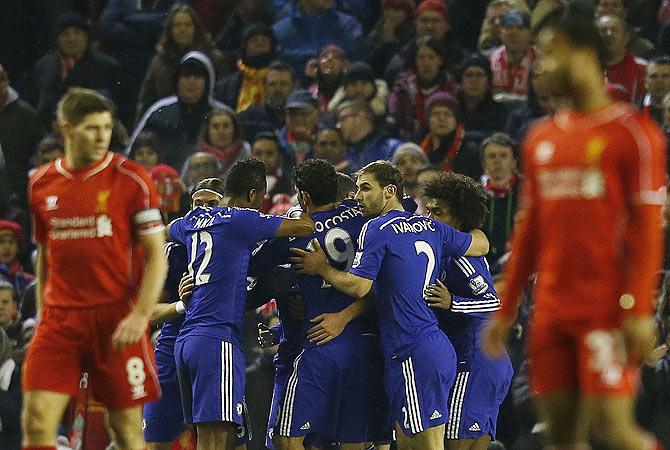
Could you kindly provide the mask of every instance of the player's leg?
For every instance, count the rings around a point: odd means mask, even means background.
[[[374,450],[390,450],[391,446],[391,444],[389,443],[379,443],[375,442],[374,446]]]
[[[64,412],[70,400],[70,395],[61,393],[44,391],[28,391],[23,394],[22,424],[23,430],[23,447],[43,447],[55,446],[58,427],[61,421]]]
[[[121,450],[143,450],[147,447],[143,437],[142,426],[142,409],[140,405],[128,408],[109,411],[109,424],[114,433],[117,447]]]
[[[445,425],[443,424],[429,428],[416,434],[409,435],[405,435],[401,428],[399,423],[396,423],[396,428],[397,446],[398,450],[444,450],[444,441]]]
[[[448,440],[448,450],[486,450],[488,446],[491,441],[490,436],[482,436],[478,438],[466,439]]]
[[[204,422],[195,424],[198,438],[197,443],[197,450],[234,450],[235,448],[237,433],[235,424],[231,422]]]
[[[294,437],[290,437],[275,435],[273,441],[274,445],[277,450],[304,450],[303,440],[304,442],[304,436]]]
[[[576,390],[564,390],[536,397],[536,402],[540,416],[547,425],[547,431],[550,441],[557,446],[571,446],[580,442],[580,437],[581,433],[578,426],[580,422],[585,417],[580,413],[578,414],[579,397]]]

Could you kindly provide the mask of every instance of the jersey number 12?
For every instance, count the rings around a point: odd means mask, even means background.
[[[192,234],[190,262],[188,268],[189,275],[194,278],[194,285],[196,286],[208,283],[212,274],[209,273],[204,273],[211,259],[213,246],[213,242],[211,234],[205,230]],[[197,271],[194,276],[195,267],[194,266],[199,244],[204,244],[205,248],[203,258]]]

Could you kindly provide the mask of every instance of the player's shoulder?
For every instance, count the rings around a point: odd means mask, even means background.
[[[56,169],[56,161],[37,167],[34,171],[29,177],[29,186],[34,189],[36,187],[41,186],[51,181],[55,177],[59,175]]]

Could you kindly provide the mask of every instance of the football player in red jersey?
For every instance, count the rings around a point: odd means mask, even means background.
[[[662,254],[661,211],[665,198],[665,140],[662,132],[648,117],[644,117],[627,104],[612,102],[604,92],[605,47],[593,24],[565,17],[544,28],[538,35],[538,61],[555,94],[570,106],[539,122],[530,131],[523,148],[524,177],[522,208],[513,240],[511,258],[506,269],[502,308],[490,323],[483,339],[488,354],[500,355],[516,315],[519,297],[530,273],[537,273],[534,314],[531,320],[528,349],[531,386],[542,417],[547,423],[552,449],[587,449],[590,433],[604,440],[607,448],[643,450],[661,448],[654,438],[640,429],[634,420],[633,405],[639,362],[654,344],[652,301]]]
[[[26,358],[24,372],[23,449],[55,450],[57,426],[71,397],[77,392],[81,371],[89,372],[93,396],[108,407],[110,423],[119,448],[137,450],[146,448],[142,435],[142,404],[156,399],[160,391],[148,342],[148,318],[160,295],[167,268],[163,251],[164,237],[158,197],[148,172],[136,164],[108,151],[112,130],[112,108],[108,100],[94,91],[79,88],[68,91],[59,102],[57,116],[65,141],[65,157],[37,170],[31,178],[29,189],[37,254],[37,305],[40,322]],[[133,249],[139,245],[145,254],[144,274],[138,286],[133,275]]]

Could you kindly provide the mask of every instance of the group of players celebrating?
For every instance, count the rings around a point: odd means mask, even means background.
[[[661,447],[629,421],[634,358],[620,361],[615,330],[622,331],[631,356],[643,355],[652,340],[648,321],[653,277],[660,247],[660,206],[664,200],[662,137],[650,123],[622,105],[611,103],[602,90],[601,41],[593,26],[563,19],[541,31],[538,41],[539,62],[571,109],[536,127],[524,147],[525,205],[517,229],[502,305],[487,266],[488,240],[479,229],[486,213],[486,192],[473,179],[446,172],[424,185],[428,217],[417,215],[403,196],[403,178],[388,161],[371,162],[358,173],[355,183],[322,160],[309,160],[294,169],[299,205],[282,217],[258,213],[266,190],[264,163],[253,159],[235,163],[225,181],[205,179],[192,191],[192,211],[163,228],[152,180],[136,165],[108,151],[113,111],[105,99],[92,91],[73,89],[60,102],[57,115],[67,144],[64,158],[37,171],[29,185],[36,229],[39,326],[27,356],[24,377],[24,449],[54,449],[56,430],[70,396],[76,392],[80,372],[88,370],[94,396],[107,405],[116,443],[120,449],[169,448],[184,422],[196,425],[199,449],[230,449],[246,445],[248,434],[244,401],[245,365],[241,342],[244,313],[273,297],[277,300],[281,325],[260,331],[260,340],[267,345],[278,343],[274,390],[266,443],[279,449],[322,448],[336,443],[342,448],[385,447],[395,438],[399,449],[443,449],[485,449],[495,431],[498,409],[509,387],[513,369],[503,347],[515,316],[518,293],[532,272],[537,272],[535,328],[531,328],[531,381],[555,449],[588,448],[589,426],[599,424],[612,448],[649,449]],[[154,371],[146,335],[149,320],[164,323],[155,351],[158,373]],[[573,224],[579,214],[594,214],[588,223]],[[144,258],[141,282],[134,270]],[[633,270],[620,263],[622,257],[631,258]],[[164,283],[167,302],[157,304]],[[606,262],[594,247],[605,246]]]

